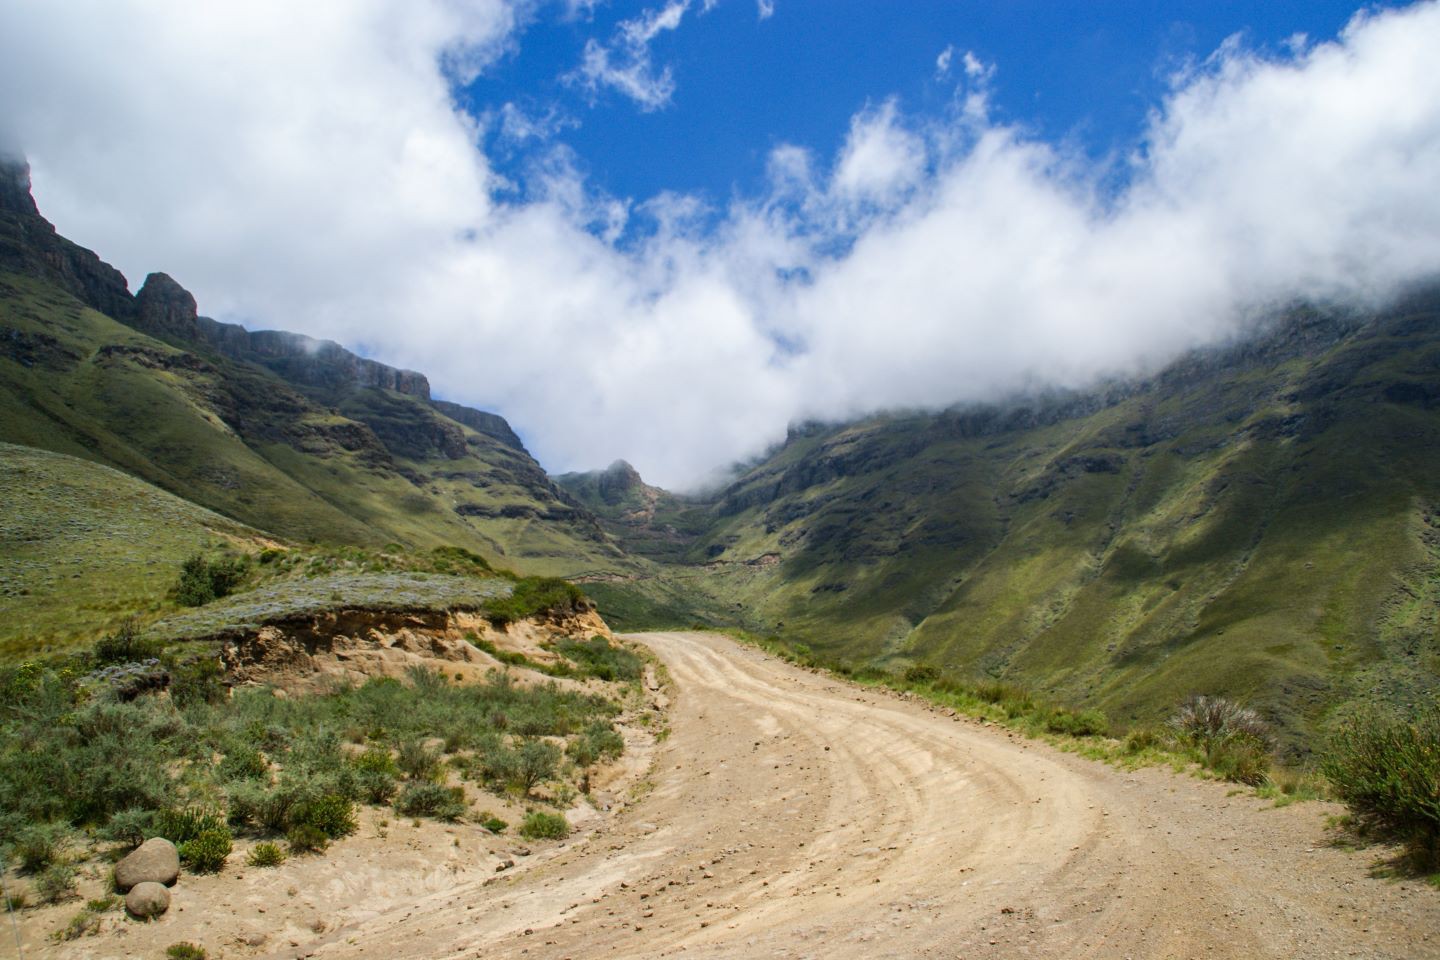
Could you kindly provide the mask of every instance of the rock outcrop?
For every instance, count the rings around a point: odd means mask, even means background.
[[[194,296],[166,273],[150,273],[135,298],[137,310],[135,326],[149,335],[170,341],[194,342],[198,338],[197,305]]]
[[[0,156],[0,271],[11,271],[53,282],[90,307],[123,322],[131,322],[135,314],[135,305],[124,276],[94,253],[59,236],[53,225],[41,216],[31,193],[30,167],[22,158]]]
[[[478,410],[453,402],[441,400],[431,400],[432,406],[443,415],[476,431],[494,438],[520,452],[527,452],[520,438],[504,418],[499,415]]]

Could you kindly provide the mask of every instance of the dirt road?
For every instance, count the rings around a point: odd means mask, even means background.
[[[796,668],[712,634],[665,633],[639,636],[668,666],[677,686],[671,730],[652,777],[654,792],[603,830],[518,874],[464,885],[333,934],[316,957],[806,957],[825,958],[920,957],[1440,957],[1440,893],[1415,882],[1393,883],[1366,876],[1375,855],[1326,846],[1324,804],[1277,808],[1219,786],[1156,770],[1125,773],[883,694],[867,692]]]

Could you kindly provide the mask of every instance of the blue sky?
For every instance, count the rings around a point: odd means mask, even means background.
[[[148,271],[165,271],[193,291],[207,316],[329,338],[429,376],[436,394],[506,415],[544,466],[557,473],[627,459],[652,483],[690,489],[784,438],[789,422],[1010,399],[1038,389],[1085,389],[1106,378],[1145,375],[1189,350],[1250,335],[1277,306],[1302,298],[1373,308],[1409,285],[1440,276],[1440,0],[1372,6],[1332,2],[859,2],[848,0],[662,0],[644,4],[574,0],[233,0],[27,0],[0,5],[0,140],[30,157],[38,203],[61,231],[116,264],[137,287]]]
[[[1165,0],[1067,0],[903,0],[775,0],[762,20],[755,0],[722,0],[708,10],[694,0],[674,28],[658,32],[648,46],[652,77],[669,70],[674,90],[661,104],[642,103],[613,86],[589,88],[575,77],[587,43],[613,45],[619,25],[665,8],[666,3],[604,2],[577,12],[560,3],[541,8],[508,52],[456,95],[476,115],[491,115],[508,102],[530,117],[560,121],[552,138],[516,147],[492,130],[488,142],[497,169],[522,186],[537,153],[558,142],[572,148],[592,188],[638,202],[667,190],[699,195],[722,207],[735,192],[748,195],[763,191],[768,152],[782,142],[810,148],[820,156],[834,156],[846,137],[851,116],[867,104],[894,98],[907,117],[942,117],[953,111],[967,51],[993,70],[991,103],[996,120],[1023,125],[1039,139],[1066,143],[1100,160],[1129,153],[1175,72],[1211,56],[1232,35],[1254,48],[1282,51],[1297,32],[1316,40],[1332,40],[1358,8],[1346,0]],[[936,68],[944,51],[951,51],[948,71]]]

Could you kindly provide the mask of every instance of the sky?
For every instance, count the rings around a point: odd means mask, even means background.
[[[624,457],[652,483],[690,490],[783,439],[790,422],[999,399],[1149,372],[1186,350],[1246,335],[1274,307],[1304,296],[1371,307],[1440,269],[1440,5],[1413,3],[990,0],[884,3],[855,0],[331,0],[192,3],[181,0],[0,0],[0,146],[29,157],[38,204],[63,233],[120,267],[135,288],[150,270],[171,273],[218,319],[327,337],[382,361],[426,372],[436,395],[505,414],[549,471],[597,468]]]

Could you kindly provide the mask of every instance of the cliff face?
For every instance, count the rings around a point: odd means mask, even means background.
[[[452,404],[433,405],[425,376],[356,355],[335,343],[280,331],[252,331],[198,315],[196,298],[166,273],[151,273],[133,297],[123,276],[93,254],[64,239],[41,217],[29,191],[28,170],[21,161],[0,162],[0,441],[71,454],[122,469],[180,496],[280,536],[326,542],[467,547],[529,572],[559,574],[610,569],[624,560],[592,516],[553,485],[501,417]]]
[[[136,308],[124,275],[93,253],[59,236],[52,225],[41,216],[31,194],[30,167],[22,159],[0,156],[0,271],[10,271],[48,280],[70,293],[87,306],[124,322],[134,320]]]

